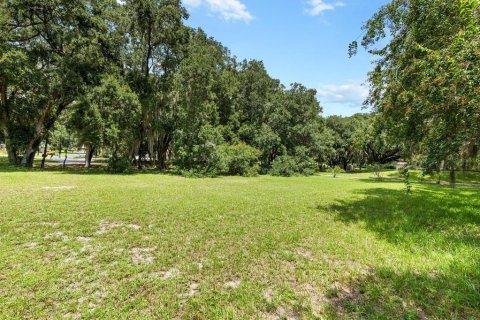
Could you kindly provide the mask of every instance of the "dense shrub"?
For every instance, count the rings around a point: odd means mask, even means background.
[[[304,175],[306,176],[314,174],[318,170],[318,166],[315,162],[312,157],[309,156],[307,148],[303,147],[297,147],[295,150],[295,155],[293,156],[285,155],[278,157],[273,161],[271,171],[270,169],[270,174],[277,176],[283,176]]]
[[[312,175],[319,170],[319,167],[312,157],[310,156],[309,151],[306,147],[302,146],[300,146],[295,148],[295,157],[294,157],[296,164],[298,174],[304,175],[307,176]]]
[[[253,176],[258,174],[259,167],[258,158],[260,154],[259,150],[244,143],[233,145],[223,145],[218,148],[217,153],[219,160],[223,165],[226,170],[221,173],[230,175]]]
[[[109,158],[107,170],[112,173],[118,174],[121,173],[128,173],[131,169],[129,160],[127,157],[123,156],[114,155]]]
[[[181,172],[189,176],[215,176],[221,174],[227,170],[227,165],[218,150],[224,141],[221,132],[221,128],[212,126],[207,124],[201,127],[198,132],[186,132],[180,131],[176,133],[175,141],[179,146],[175,151],[175,162]]]
[[[257,175],[259,170],[259,162],[258,158],[260,153],[258,149],[243,143],[232,145],[226,144],[216,145],[211,143],[207,145],[197,146],[192,147],[196,154],[201,154],[201,161],[196,161],[189,167],[180,167],[183,175],[192,177],[195,176],[209,176],[230,175],[253,176]]]
[[[293,157],[286,155],[285,155],[277,157],[273,162],[270,170],[270,174],[276,176],[287,176],[285,177],[292,176],[298,174],[298,170],[296,161]]]

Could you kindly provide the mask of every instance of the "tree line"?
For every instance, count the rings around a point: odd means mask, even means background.
[[[41,0],[9,0],[1,3],[0,60],[0,130],[6,144],[10,163],[32,167],[35,155],[41,146],[65,138],[65,133],[74,137],[75,144],[86,146],[86,165],[89,166],[95,152],[107,153],[113,166],[155,166],[163,170],[172,164],[183,170],[207,174],[236,174],[245,175],[270,172],[283,175],[312,173],[327,165],[345,167],[356,160],[360,163],[389,160],[384,153],[385,143],[375,138],[365,142],[365,146],[381,148],[366,156],[359,149],[364,145],[351,145],[355,130],[374,130],[368,126],[373,117],[364,115],[351,118],[334,117],[325,120],[315,91],[297,83],[287,87],[270,77],[261,60],[238,61],[226,48],[200,30],[187,27],[184,23],[189,16],[179,0],[147,0],[118,2],[114,0]],[[398,148],[389,151],[398,157]],[[357,134],[362,139],[367,135]]]
[[[372,114],[359,114],[349,117],[324,117],[315,91],[296,82],[287,87],[271,77],[261,61],[253,60],[238,61],[224,46],[200,30],[184,25],[189,14],[178,0],[8,0],[0,2],[0,140],[6,143],[9,162],[15,165],[32,166],[37,152],[44,146],[66,142],[86,147],[86,166],[90,165],[93,154],[100,153],[109,157],[109,166],[120,172],[131,166],[165,169],[172,166],[182,171],[209,175],[270,173],[279,175],[308,174],[330,167],[348,168],[388,163],[403,158],[429,171],[450,170],[453,181],[456,170],[478,167],[478,141],[480,129],[479,92],[479,5],[477,0],[395,0],[381,8],[364,26],[364,35],[361,45],[377,58],[369,75],[370,94],[365,104],[373,107]],[[349,55],[355,55],[359,45],[355,40],[349,47]]]

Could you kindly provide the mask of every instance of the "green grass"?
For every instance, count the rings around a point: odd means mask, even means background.
[[[480,172],[474,171],[456,171],[456,182],[462,184],[480,184]],[[438,173],[430,174],[425,174],[425,176],[421,170],[410,170],[410,178],[417,181],[436,182],[439,180]],[[444,171],[440,173],[440,181],[443,183],[449,183],[449,172]],[[388,177],[401,178],[401,172],[396,170],[394,171],[388,171],[384,174]]]
[[[251,178],[230,177],[211,179],[192,179],[150,173],[114,176],[95,171],[89,175],[78,171],[29,171],[0,166],[0,314],[2,319],[56,319],[71,318],[94,319],[314,319],[360,318],[377,319],[479,319],[480,313],[480,189],[461,187],[455,189],[418,183],[409,197],[401,182],[373,180],[370,174],[341,175],[335,179],[326,174],[313,177],[277,178],[266,176]]]

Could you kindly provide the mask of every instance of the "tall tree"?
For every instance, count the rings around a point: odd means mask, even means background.
[[[126,17],[122,27],[128,39],[127,46],[126,72],[129,83],[138,96],[142,107],[142,115],[139,125],[139,138],[137,142],[139,168],[146,154],[149,153],[150,159],[157,157],[157,164],[161,167],[165,167],[166,154],[170,146],[174,129],[172,111],[175,107],[170,93],[172,89],[173,74],[177,69],[179,63],[183,56],[183,50],[188,39],[189,29],[182,23],[188,16],[187,12],[181,5],[181,0],[127,0],[123,7]]]
[[[78,141],[86,147],[86,157],[85,166],[90,167],[93,154],[97,148],[108,148],[113,156],[118,157],[129,157],[132,153],[131,147],[138,134],[138,119],[140,118],[141,110],[137,95],[128,86],[119,75],[106,75],[101,81],[100,85],[92,89],[74,104],[73,111],[68,122],[70,127],[77,133]]]
[[[223,129],[220,125],[219,101],[220,81],[225,64],[228,58],[226,49],[217,42],[209,38],[202,30],[193,32],[188,47],[188,54],[180,64],[174,80],[176,90],[177,108],[176,112],[177,126],[175,133],[175,150],[178,164],[183,167],[190,168],[208,167],[208,163],[216,148],[224,142],[222,133]]]
[[[407,150],[423,153],[426,159],[426,169],[438,169],[443,162],[451,172],[452,183],[457,165],[458,154],[465,150],[474,150],[479,138],[479,59],[480,53],[478,49],[480,37],[479,2],[475,0],[395,0],[380,9],[364,26],[365,35],[361,44],[378,57],[374,70],[370,73],[369,80],[371,86],[370,95],[367,101],[382,115],[392,134],[408,146]],[[353,43],[350,47],[351,53],[355,53],[357,45]],[[387,40],[385,46],[375,47],[383,40]]]
[[[0,108],[1,114],[0,127],[3,131],[9,146],[9,158],[11,162],[28,166],[32,166],[35,153],[47,133],[64,110],[72,104],[85,87],[98,83],[97,75],[102,73],[114,53],[108,40],[111,29],[106,13],[116,7],[116,1],[110,0],[89,1],[85,0],[8,0],[0,4],[0,74]]]

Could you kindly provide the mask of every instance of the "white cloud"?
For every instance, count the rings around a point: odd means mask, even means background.
[[[306,11],[309,15],[314,16],[316,16],[320,14],[325,11],[333,10],[337,7],[341,7],[346,5],[342,2],[328,3],[323,0],[307,0],[309,7]]]
[[[369,91],[368,87],[360,83],[356,82],[352,82],[344,84],[324,84],[320,85],[317,89],[317,95],[321,103],[332,105],[340,105],[345,107],[354,108],[360,109],[368,95]]]
[[[201,5],[202,1],[203,0],[183,0],[183,3],[188,6],[195,7],[197,7]]]
[[[243,21],[247,23],[251,21],[254,17],[248,10],[245,4],[244,4],[238,0],[185,0],[183,1],[187,6],[194,7],[198,7],[202,5],[207,5],[212,12],[220,14],[224,19],[229,20],[238,20]]]

